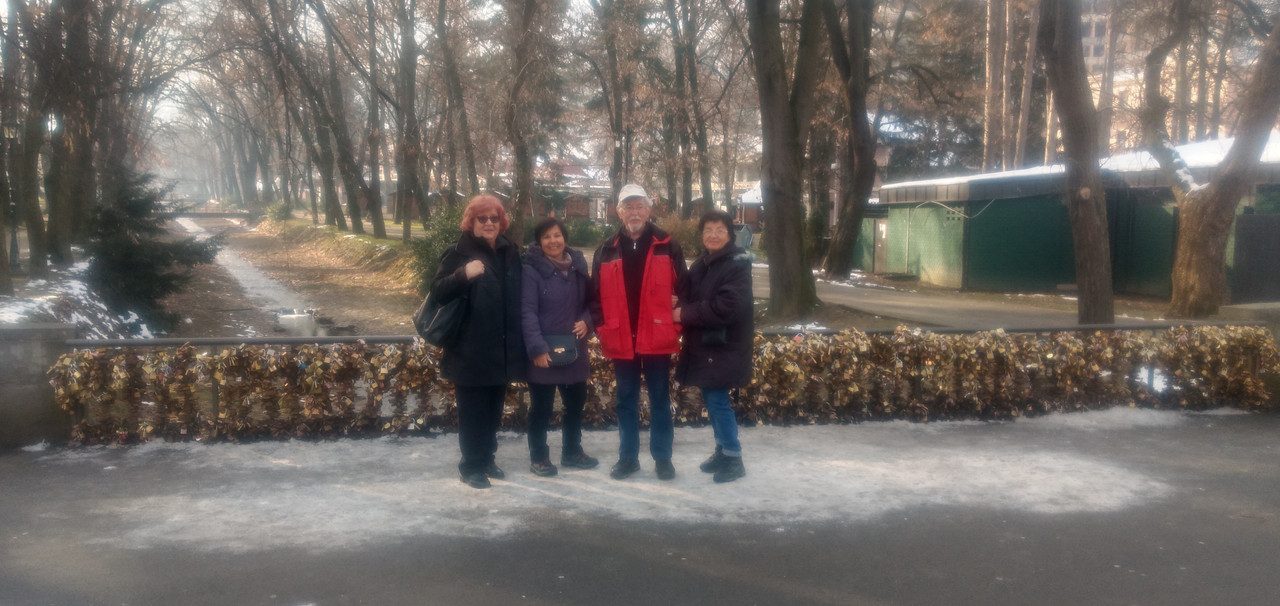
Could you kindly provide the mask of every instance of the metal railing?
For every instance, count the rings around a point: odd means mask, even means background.
[[[318,336],[228,337],[125,339],[70,339],[65,342],[68,349],[89,348],[137,347],[176,347],[186,345],[206,347],[249,345],[322,345],[362,343],[369,344],[408,344],[414,342],[414,335],[379,335],[349,336]],[[1109,324],[1053,325],[1030,327],[987,328],[983,329],[940,327],[910,327],[921,331],[938,334],[966,334],[1002,330],[1007,334],[1039,334],[1063,332],[1097,332],[1138,331],[1151,332],[1186,326],[1224,327],[1229,326],[1266,326],[1265,322],[1251,321],[1209,322],[1195,321],[1176,322],[1134,322]],[[843,329],[819,328],[781,328],[756,331],[765,336],[830,335],[841,333]],[[891,335],[897,329],[873,329],[861,331],[868,335]]]

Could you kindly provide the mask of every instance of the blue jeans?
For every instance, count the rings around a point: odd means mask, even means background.
[[[619,459],[638,459],[639,447],[639,393],[642,372],[647,388],[650,407],[650,453],[655,460],[671,460],[674,435],[669,389],[669,374],[671,359],[669,355],[639,355],[631,360],[614,360],[617,399],[616,410],[618,417],[620,442]]]
[[[712,424],[716,445],[720,447],[725,456],[741,457],[741,449],[738,437],[738,430],[735,414],[731,406],[728,388],[716,389],[702,388],[701,390],[705,405]]]

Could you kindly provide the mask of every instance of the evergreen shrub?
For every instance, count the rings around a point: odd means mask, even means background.
[[[447,248],[456,242],[461,233],[459,228],[465,208],[461,203],[449,206],[437,206],[425,223],[426,228],[424,237],[415,239],[410,242],[414,261],[414,269],[419,277],[418,288],[419,293],[425,295],[429,288],[443,255]]]
[[[175,239],[170,236],[160,202],[168,191],[154,185],[155,176],[150,174],[132,174],[125,177],[120,191],[115,199],[104,200],[93,212],[86,249],[90,258],[87,279],[91,288],[97,291],[106,305],[120,315],[135,313],[146,323],[161,330],[172,328],[178,316],[164,310],[161,299],[180,291],[191,278],[190,269],[196,265],[213,262],[221,242],[220,236],[198,241],[194,238]]]

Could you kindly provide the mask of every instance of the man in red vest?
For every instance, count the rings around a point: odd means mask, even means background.
[[[670,480],[676,475],[672,463],[673,425],[669,389],[670,357],[679,350],[679,327],[672,319],[674,287],[686,268],[681,247],[666,233],[649,222],[653,204],[641,186],[629,183],[620,189],[616,210],[624,226],[596,249],[593,261],[591,310],[603,355],[613,360],[616,377],[617,410],[620,436],[619,457],[611,472],[613,479],[624,479],[639,470],[639,393],[642,374],[647,387],[650,407],[650,453],[655,461],[655,472],[660,479]]]

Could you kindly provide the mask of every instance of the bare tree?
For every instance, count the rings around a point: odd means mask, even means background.
[[[480,188],[470,127],[468,119],[460,70],[454,48],[455,44],[452,37],[448,9],[448,0],[439,0],[437,9],[436,32],[439,52],[443,61],[449,112],[456,126],[457,140],[461,144],[464,166],[471,193],[479,193]]]
[[[848,8],[842,33],[840,16],[833,0],[823,0],[825,20],[831,43],[831,52],[843,82],[849,128],[849,141],[846,149],[850,157],[847,165],[852,167],[851,188],[842,200],[839,217],[831,246],[823,263],[823,270],[829,278],[846,278],[854,266],[854,254],[861,227],[861,223],[874,183],[877,169],[875,155],[877,140],[869,122],[867,101],[871,44],[871,32],[875,4],[873,0],[850,0],[845,4]]]
[[[799,318],[808,313],[818,303],[815,284],[803,246],[804,210],[802,197],[805,147],[813,108],[813,91],[818,79],[818,67],[821,48],[821,6],[818,0],[804,0],[798,20],[800,31],[792,65],[789,70],[781,33],[780,0],[747,0],[748,30],[754,60],[760,105],[763,147],[761,188],[766,224],[765,239],[770,261],[770,313],[780,318]]]
[[[1198,184],[1170,142],[1167,120],[1171,103],[1162,93],[1163,69],[1169,54],[1186,41],[1192,22],[1190,0],[1176,0],[1171,11],[1168,35],[1154,46],[1145,59],[1144,100],[1141,115],[1146,148],[1157,160],[1171,187],[1179,209],[1176,254],[1172,275],[1173,292],[1168,313],[1174,317],[1197,318],[1214,314],[1229,298],[1225,266],[1226,246],[1236,207],[1241,199],[1253,186],[1253,176],[1280,110],[1280,17],[1273,17],[1271,29],[1253,64],[1242,99],[1240,116],[1235,126],[1235,141],[1208,184]]]
[[[10,274],[9,242],[10,232],[6,224],[9,219],[16,223],[18,219],[15,213],[10,217],[10,208],[16,208],[16,201],[12,195],[17,156],[12,153],[11,134],[16,138],[16,132],[9,132],[10,126],[18,123],[19,96],[16,90],[20,51],[17,40],[17,2],[9,2],[7,6],[5,39],[0,47],[0,124],[4,128],[3,138],[0,142],[0,295],[14,295],[14,289]],[[17,250],[16,241],[12,249]]]
[[[397,205],[402,226],[402,242],[409,243],[412,234],[410,215],[413,209],[418,210],[425,226],[426,216],[425,196],[422,187],[421,171],[423,156],[421,127],[416,108],[417,102],[417,61],[420,54],[415,34],[417,0],[397,0],[396,13],[399,32],[400,50],[397,66],[396,91],[397,104],[395,110],[399,134],[396,141]]]
[[[1121,22],[1121,3],[1115,1],[1108,13],[1105,25],[1107,36],[1104,52],[1104,67],[1099,89],[1098,102],[1099,118],[1100,122],[1099,131],[1101,149],[1105,151],[1110,150],[1112,127],[1115,115],[1115,106],[1116,102],[1114,92],[1118,46]]]
[[[1065,187],[1074,248],[1076,284],[1079,290],[1078,319],[1081,324],[1111,323],[1115,320],[1105,194],[1099,167],[1097,126],[1098,122],[1083,56],[1080,27],[1081,11],[1079,0],[1044,0],[1039,42],[1049,82],[1064,122],[1071,125],[1063,134],[1066,162]]]
[[[999,152],[1002,147],[1003,133],[1003,126],[1001,122],[1002,93],[1004,86],[1005,41],[1007,33],[1005,29],[1007,4],[1006,0],[988,0],[987,14],[986,93],[984,105],[984,139],[982,169],[985,173],[996,168],[1000,161]]]

